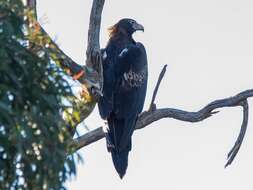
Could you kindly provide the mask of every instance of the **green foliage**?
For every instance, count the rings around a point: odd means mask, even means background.
[[[66,107],[66,102],[68,103],[68,107],[72,105],[72,99],[73,95],[70,86],[64,77],[64,73],[52,62],[50,49],[44,46],[35,46],[36,42],[28,41],[32,37],[34,41],[44,39],[38,34],[35,38],[32,28],[28,21],[29,15],[29,11],[24,8],[21,1],[17,0],[0,0],[0,189],[7,190],[21,189],[36,190],[46,189],[54,190],[65,189],[63,183],[75,173],[75,161],[74,156],[66,156],[72,147],[68,143],[72,137],[67,129],[73,127],[70,122],[66,122],[62,117],[62,113]]]

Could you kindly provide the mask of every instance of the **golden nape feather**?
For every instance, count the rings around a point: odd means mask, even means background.
[[[109,38],[111,38],[117,34],[118,33],[118,29],[117,24],[114,25],[108,28],[109,36]]]

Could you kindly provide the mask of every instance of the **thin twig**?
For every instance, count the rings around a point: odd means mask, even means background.
[[[161,72],[160,73],[159,77],[154,90],[152,97],[151,103],[149,109],[149,111],[152,111],[156,109],[155,100],[160,84],[166,72],[167,64],[165,65],[164,66]]]
[[[242,123],[240,132],[238,137],[234,145],[228,154],[227,159],[228,159],[226,165],[225,163],[225,168],[232,163],[240,148],[243,141],[244,137],[246,133],[248,122],[249,109],[248,108],[248,102],[249,101],[245,100],[241,102],[241,105],[243,109],[243,121]]]

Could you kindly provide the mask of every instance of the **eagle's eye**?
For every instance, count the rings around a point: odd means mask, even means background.
[[[134,20],[130,20],[129,22],[130,24],[134,24],[136,22]]]

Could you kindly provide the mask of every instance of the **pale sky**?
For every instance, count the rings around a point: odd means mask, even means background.
[[[168,70],[160,88],[156,104],[160,107],[172,107],[192,111],[198,110],[213,100],[232,96],[239,92],[253,87],[253,26],[252,22],[253,14],[253,0],[179,0],[175,1],[159,0],[154,1],[140,0],[106,0],[102,19],[101,38],[101,44],[103,48],[108,40],[107,28],[122,18],[127,17],[133,18],[145,26],[145,33],[138,33],[134,36],[137,41],[141,41],[147,49],[149,64],[149,81],[145,109],[149,105],[153,89],[162,66],[168,63]],[[233,145],[238,135],[242,119],[242,113],[241,108],[232,108],[222,109],[220,113],[200,123],[189,123],[168,119],[161,120],[135,133],[133,137],[133,148],[129,157],[129,166],[124,180],[120,180],[114,168],[104,140],[100,141],[82,149],[80,152],[86,163],[78,165],[77,177],[68,184],[69,190],[81,190],[85,189],[100,190],[126,190],[139,188],[147,190],[160,189],[187,190],[211,190],[215,189],[244,190],[252,190],[253,161],[253,102],[250,98],[250,105],[249,126],[243,144],[232,166],[224,169],[227,153]],[[92,0],[38,0],[38,13],[45,28],[65,52],[69,56],[80,64],[84,64],[87,38],[88,21]],[[86,120],[86,124],[92,129],[104,124],[95,110],[90,117]]]

